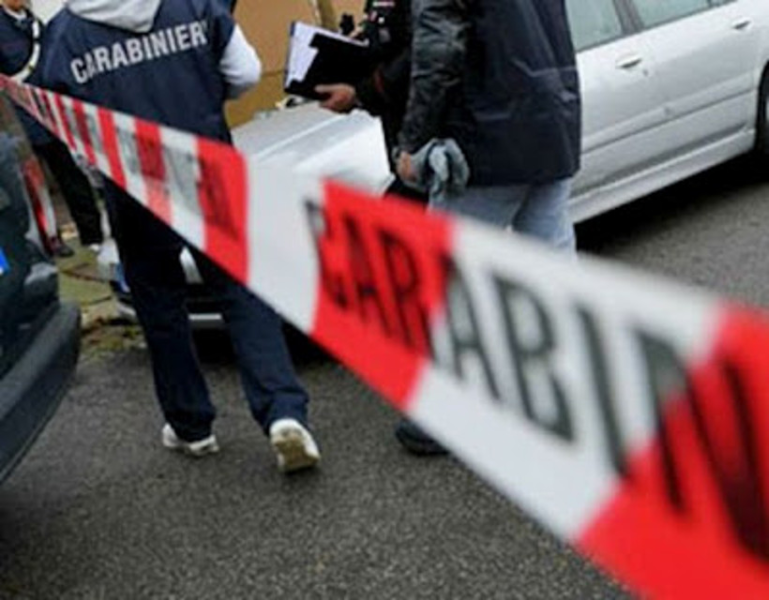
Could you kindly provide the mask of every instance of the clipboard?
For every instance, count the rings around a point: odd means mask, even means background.
[[[376,63],[367,43],[316,26],[294,21],[291,25],[288,51],[285,71],[284,92],[318,100],[323,98],[313,89],[320,84],[346,83],[353,85],[372,73]]]

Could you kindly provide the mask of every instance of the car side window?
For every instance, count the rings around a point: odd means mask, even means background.
[[[643,25],[648,28],[664,24],[711,8],[711,2],[708,0],[633,0]]]
[[[615,5],[614,0],[567,0],[566,2],[573,42],[577,51],[583,50],[592,47],[617,39],[623,35],[623,27]]]

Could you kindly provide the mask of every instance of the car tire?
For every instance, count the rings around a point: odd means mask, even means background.
[[[769,159],[769,66],[767,66],[762,77],[759,89],[758,110],[756,128],[756,133],[755,154],[762,159]]]

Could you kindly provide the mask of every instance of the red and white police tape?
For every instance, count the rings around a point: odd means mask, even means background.
[[[379,200],[332,182],[259,163],[227,146],[5,79],[1,80],[8,94],[87,160],[278,310],[286,319],[321,343],[399,409],[418,422],[472,468],[556,533],[637,591],[658,598],[769,598],[769,321],[764,314],[730,304],[686,288],[588,258],[576,263],[531,242],[461,219],[426,213],[404,202]]]
[[[31,156],[24,161],[22,168],[22,174],[33,212],[43,244],[49,251],[53,251],[60,243],[56,226],[56,219],[53,204],[45,179],[45,175],[41,165],[35,156]]]

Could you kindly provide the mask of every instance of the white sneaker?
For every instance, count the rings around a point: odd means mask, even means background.
[[[213,434],[200,440],[193,442],[186,442],[180,438],[169,424],[165,424],[162,430],[162,443],[165,448],[181,452],[190,456],[198,458],[218,452],[219,448],[216,438]]]
[[[284,473],[288,473],[312,467],[316,465],[320,459],[320,455],[318,447],[310,432],[300,423],[294,419],[279,419],[272,424],[269,432],[270,442],[277,456],[279,469]]]

